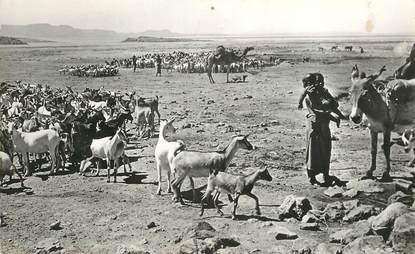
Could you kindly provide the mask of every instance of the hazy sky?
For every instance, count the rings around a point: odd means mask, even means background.
[[[283,33],[290,32],[295,33],[309,32],[313,33],[328,32],[362,32],[369,31],[375,33],[415,33],[415,0],[246,0],[0,0],[0,24],[17,24],[48,23],[56,25],[64,24],[80,28],[93,28],[108,29],[123,32],[138,32],[150,29],[168,29],[175,32],[188,33]]]

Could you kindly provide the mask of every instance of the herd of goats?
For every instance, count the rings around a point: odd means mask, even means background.
[[[66,74],[74,76],[83,77],[103,77],[116,76],[119,72],[119,71],[118,67],[113,65],[108,64],[102,65],[104,64],[92,64],[90,65],[85,65],[69,66],[71,67],[65,66],[57,71],[61,74]]]
[[[37,163],[39,171],[46,159],[50,160],[50,175],[56,174],[59,169],[64,170],[68,163],[82,175],[88,174],[99,175],[100,165],[99,161],[106,161],[108,182],[110,182],[110,171],[113,170],[114,183],[116,182],[117,170],[122,162],[125,172],[127,164],[131,173],[131,166],[125,151],[128,140],[126,125],[127,121],[134,122],[138,137],[152,136],[155,128],[155,115],[157,115],[160,128],[158,140],[155,150],[155,157],[159,183],[157,193],[161,193],[162,171],[166,172],[168,180],[168,192],[174,191],[174,201],[183,203],[180,192],[181,185],[186,177],[190,178],[194,201],[196,196],[193,177],[208,177],[208,188],[202,202],[206,200],[211,192],[217,190],[214,199],[216,205],[219,194],[223,192],[229,195],[234,194],[235,205],[240,194],[251,196],[256,202],[256,210],[259,215],[258,199],[250,191],[257,180],[272,180],[267,169],[261,169],[245,177],[229,175],[224,172],[238,149],[253,150],[253,145],[247,140],[247,136],[235,136],[223,151],[207,152],[187,151],[184,142],[179,140],[171,142],[166,140],[166,135],[175,132],[174,119],[160,120],[160,114],[158,110],[159,100],[157,96],[153,98],[142,98],[134,93],[120,94],[99,89],[86,88],[83,92],[74,92],[70,87],[53,89],[48,86],[24,84],[18,81],[14,83],[1,83],[0,90],[1,119],[0,124],[0,185],[4,185],[3,178],[8,175],[12,181],[12,175],[18,174],[23,188],[23,178],[12,162],[16,154],[25,177],[30,176],[33,172],[30,161]],[[89,169],[94,159],[96,163],[96,170]]]

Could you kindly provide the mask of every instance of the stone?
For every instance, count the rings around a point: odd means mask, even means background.
[[[36,249],[39,249],[44,250],[48,252],[58,251],[63,249],[59,240],[55,238],[47,238],[41,241],[36,244]]]
[[[305,230],[317,231],[319,230],[319,226],[318,223],[312,222],[314,223],[301,223],[300,225],[300,229]]]
[[[329,203],[325,208],[323,212],[324,214],[324,218],[327,220],[332,222],[337,221],[343,218],[345,214],[345,209],[342,203],[338,201],[337,202]]]
[[[304,216],[303,217],[301,221],[303,223],[310,223],[318,222],[322,221],[313,214],[309,212]]]
[[[183,239],[190,238],[202,239],[211,238],[215,236],[216,236],[216,230],[208,223],[204,221],[200,221],[202,222],[199,222],[189,226],[184,232],[183,236],[182,237]]]
[[[345,201],[343,203],[343,207],[344,207],[346,212],[348,212],[359,206],[360,203],[359,200],[355,199],[351,200]]]
[[[141,249],[136,246],[130,245],[125,245],[121,246],[118,246],[116,252],[116,254],[147,254],[150,253]]]
[[[59,221],[57,221],[53,223],[49,226],[50,231],[51,230],[58,230],[62,229],[61,224],[61,222]]]
[[[290,253],[290,249],[286,246],[282,245],[280,245],[272,247],[269,253],[278,254],[285,254]]]
[[[279,219],[290,218],[292,217],[301,220],[304,215],[310,210],[312,209],[311,205],[308,199],[304,197],[297,197],[293,195],[288,195],[284,200],[280,207],[279,207],[277,211]]]
[[[148,240],[144,238],[145,239],[143,239],[139,241],[138,242],[139,245],[143,245],[148,244]]]
[[[328,243],[320,243],[316,248],[314,252],[314,253],[319,254],[341,254],[342,252],[342,245],[338,244]]]
[[[405,253],[415,253],[415,212],[409,212],[400,216],[396,219],[389,239],[393,246],[393,249]]]
[[[360,221],[355,224],[353,228],[341,230],[335,232],[329,236],[329,242],[333,243],[337,243],[346,244],[360,237],[370,234],[371,230],[370,223],[367,221]]]
[[[356,239],[347,245],[343,248],[343,254],[349,254],[370,253],[377,254],[380,253],[388,253],[384,251],[387,247],[384,242],[382,237],[380,236],[365,236]]]
[[[414,198],[410,195],[408,195],[400,191],[399,191],[395,193],[388,198],[388,205],[393,203],[396,202],[400,202],[408,206],[412,206],[410,205],[414,202]]]
[[[367,219],[376,213],[374,206],[370,205],[363,205],[356,207],[349,212],[343,217],[343,221],[348,222],[353,222],[361,220]]]
[[[345,191],[343,194],[344,197],[354,198],[357,197],[360,192],[356,189],[352,189]]]
[[[326,196],[334,198],[335,197],[341,197],[343,192],[345,191],[341,188],[336,186],[337,187],[329,187],[326,191],[325,189],[324,193]]]
[[[358,180],[360,179],[353,179],[346,184],[346,188],[349,189],[354,189],[361,192],[370,193],[380,193],[384,192],[384,188],[380,186],[380,184],[374,180],[372,179]]]
[[[241,244],[233,238],[228,238],[217,237],[213,238],[199,239],[192,238],[182,242],[176,246],[165,248],[158,253],[167,254],[183,254],[204,253],[216,253],[220,249],[224,249],[230,247],[236,247]]]
[[[386,240],[392,228],[396,218],[408,212],[409,211],[406,205],[403,204],[399,202],[396,202],[391,204],[387,207],[379,214],[369,219],[372,229],[377,233],[381,235],[382,235]]]
[[[310,239],[297,239],[293,241],[291,249],[291,252],[287,252],[287,253],[306,254],[311,254],[313,253],[312,250],[315,249],[318,244],[318,242],[314,240]]]
[[[286,228],[281,226],[274,226],[274,228],[267,232],[270,234],[274,235],[276,240],[290,240],[298,238],[298,236],[296,233],[292,232]]]
[[[147,225],[147,229],[149,229],[153,228],[157,226],[155,222],[151,222]]]

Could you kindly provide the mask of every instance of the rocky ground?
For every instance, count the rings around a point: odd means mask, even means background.
[[[84,177],[68,170],[52,177],[47,177],[47,171],[38,172],[24,181],[29,189],[22,190],[16,182],[0,189],[0,205],[2,226],[0,230],[0,253],[233,253],[336,253],[339,249],[346,253],[387,253],[403,251],[410,254],[414,241],[414,212],[408,208],[413,202],[412,198],[401,194],[390,198],[397,191],[396,184],[399,179],[409,179],[412,169],[404,166],[410,157],[397,147],[392,148],[392,173],[395,183],[357,182],[370,164],[369,137],[366,129],[344,121],[339,129],[332,125],[333,142],[332,173],[350,184],[342,188],[323,188],[309,185],[303,168],[305,145],[305,111],[297,111],[297,99],[302,89],[300,80],[308,72],[321,71],[332,90],[346,89],[350,84],[349,76],[352,65],[356,63],[370,74],[385,63],[390,73],[403,59],[386,54],[378,56],[376,52],[388,52],[389,46],[373,44],[373,55],[366,56],[329,53],[317,56],[315,44],[309,44],[292,50],[287,46],[263,48],[264,52],[283,52],[287,56],[300,58],[305,52],[312,55],[312,63],[283,64],[250,73],[247,83],[224,84],[225,76],[221,74],[213,75],[219,84],[210,85],[205,74],[165,74],[160,78],[154,77],[154,70],[141,70],[137,73],[122,69],[120,76],[104,78],[84,78],[60,76],[56,69],[63,64],[96,63],[120,53],[126,54],[138,49],[111,46],[7,48],[0,49],[2,53],[0,75],[4,80],[21,79],[25,81],[60,86],[70,85],[75,89],[103,86],[110,90],[133,91],[146,96],[160,95],[160,111],[163,118],[176,117],[175,126],[179,129],[169,140],[182,139],[189,149],[212,150],[224,148],[235,133],[250,134],[249,140],[256,146],[255,150],[238,152],[229,169],[231,173],[246,174],[260,167],[268,167],[273,178],[273,182],[259,182],[253,191],[259,198],[262,215],[255,215],[254,201],[242,196],[237,212],[238,220],[231,220],[229,203],[226,198],[221,198],[225,216],[219,216],[214,209],[207,209],[203,217],[199,217],[200,203],[191,203],[191,193],[186,180],[183,188],[186,206],[171,202],[171,194],[156,195],[156,173],[153,153],[157,138],[146,140],[131,139],[127,153],[133,163],[133,174],[120,173],[119,182],[107,184],[104,170],[99,177]],[[384,165],[382,152],[379,148],[377,176],[381,175]],[[203,193],[207,179],[198,179],[195,186]],[[351,105],[343,100],[342,109],[347,112]],[[392,201],[399,201],[391,206]]]

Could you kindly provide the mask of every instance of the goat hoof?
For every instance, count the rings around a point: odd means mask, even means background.
[[[156,195],[157,193],[157,195],[161,195],[161,191],[159,191],[161,190],[157,191]]]
[[[383,173],[382,178],[381,176],[380,182],[392,182],[393,180],[391,176],[390,177],[389,173]]]
[[[361,178],[361,180],[363,180],[370,179],[375,180],[375,178],[372,173],[367,173],[366,175]]]
[[[259,215],[257,216],[261,215],[261,213],[258,209],[258,211],[256,211],[256,215]]]

